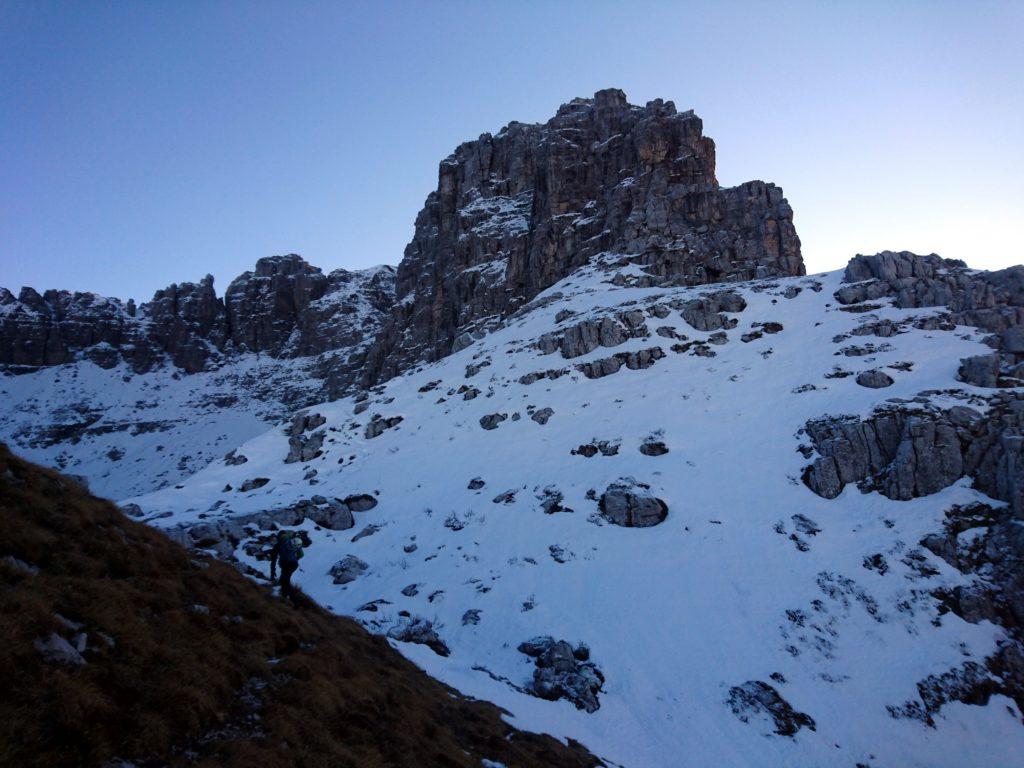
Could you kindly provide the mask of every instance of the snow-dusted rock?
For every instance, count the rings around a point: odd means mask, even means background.
[[[332,578],[334,584],[342,585],[350,583],[363,574],[369,569],[369,565],[358,557],[350,554],[341,559],[331,567],[328,573]]]
[[[668,514],[668,507],[666,503],[652,495],[648,486],[628,478],[624,478],[610,485],[602,495],[599,504],[602,515],[608,520],[616,525],[627,527],[648,527],[656,525],[664,521]]]

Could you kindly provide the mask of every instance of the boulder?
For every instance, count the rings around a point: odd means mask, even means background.
[[[582,644],[575,648],[564,640],[556,640],[550,636],[542,636],[526,641],[518,646],[518,650],[534,659],[535,667],[532,682],[527,690],[534,695],[552,701],[565,698],[580,709],[593,714],[600,706],[598,695],[605,680],[597,666],[589,661],[590,655],[589,648]]]
[[[777,735],[792,736],[805,727],[813,731],[817,729],[815,721],[808,715],[794,709],[779,693],[774,687],[764,682],[755,680],[746,682],[741,685],[730,688],[727,701],[732,711],[742,722],[747,723],[754,715],[765,716],[770,720]]]
[[[354,555],[349,554],[337,562],[330,568],[328,573],[332,578],[334,583],[340,585],[346,584],[353,581],[368,570],[369,566],[362,560]]]
[[[664,501],[653,496],[649,491],[649,487],[630,479],[623,479],[610,485],[600,498],[599,505],[602,516],[613,524],[628,527],[648,527],[660,524],[667,518],[668,506]]]
[[[889,375],[882,371],[878,370],[869,370],[860,373],[856,377],[856,383],[863,387],[872,388],[884,388],[892,385],[894,381]]]

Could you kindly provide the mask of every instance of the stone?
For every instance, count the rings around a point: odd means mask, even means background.
[[[378,502],[376,498],[370,494],[357,494],[348,496],[344,499],[343,503],[353,512],[363,512],[368,511],[377,506]]]
[[[526,641],[518,646],[518,650],[534,659],[535,667],[532,683],[526,691],[540,698],[551,700],[566,699],[585,712],[592,713],[600,708],[598,695],[605,680],[597,666],[591,662],[589,648],[582,644],[575,649],[568,642],[543,635]]]
[[[249,479],[243,482],[238,491],[243,493],[260,488],[266,485],[270,482],[270,478],[262,477],[258,477]]]
[[[377,437],[382,434],[385,430],[393,428],[403,421],[405,417],[399,416],[389,417],[385,418],[378,414],[374,414],[365,429],[364,436],[367,439],[372,439]]]
[[[507,414],[501,413],[495,413],[486,415],[480,418],[479,422],[482,428],[486,430],[494,430],[502,422],[508,418]]]
[[[910,412],[891,407],[880,409],[865,420],[832,417],[808,422],[804,427],[821,457],[804,470],[804,482],[819,495],[834,499],[846,483],[869,483],[890,498],[902,500],[928,495],[949,486],[964,476],[971,477],[977,489],[997,499],[1008,502],[1017,514],[1024,515],[1024,440],[1020,437],[1024,412],[1024,394],[1010,391],[1000,391],[991,397],[985,414],[964,406],[919,408]]]
[[[994,388],[998,386],[998,382],[1000,370],[1000,357],[998,353],[975,356],[961,359],[957,377],[963,382],[986,388]]]
[[[48,637],[36,639],[33,645],[47,663],[58,664],[74,667],[85,665],[86,661],[81,651],[61,636],[52,632]]]
[[[531,415],[531,419],[537,423],[543,425],[545,425],[554,413],[553,409],[549,407],[545,407],[536,411]]]
[[[882,371],[878,370],[869,370],[860,373],[856,377],[856,383],[863,387],[872,388],[884,388],[892,385],[894,381],[889,375]]]
[[[700,331],[713,331],[732,328],[737,324],[737,320],[726,317],[725,312],[738,313],[746,308],[746,302],[740,295],[730,291],[720,291],[686,302],[682,308],[681,315],[686,322],[694,328]]]
[[[233,449],[226,454],[225,453],[224,460],[225,464],[229,466],[238,466],[247,463],[248,459],[246,456],[237,454],[235,449]]]
[[[300,434],[289,438],[289,452],[284,460],[285,464],[310,461],[322,455],[322,447],[326,433],[322,430],[309,435]]]
[[[368,564],[354,555],[349,554],[337,562],[329,569],[328,573],[332,578],[334,584],[342,585],[350,583],[363,574],[369,569]]]
[[[666,503],[650,494],[649,487],[628,478],[624,478],[610,485],[600,498],[599,505],[602,516],[613,524],[628,527],[648,527],[660,524],[667,518],[668,508]]]
[[[397,641],[424,644],[440,656],[445,657],[450,656],[450,651],[438,634],[431,621],[421,617],[407,617],[387,631],[387,636]]]
[[[764,682],[755,680],[746,682],[741,685],[730,688],[727,701],[733,713],[744,723],[750,722],[751,717],[756,715],[765,716],[771,720],[776,734],[786,736],[792,736],[805,727],[813,731],[817,729],[815,722],[809,715],[796,711],[779,693],[774,687]]]
[[[667,454],[669,451],[668,447],[663,442],[649,438],[641,444],[639,451],[644,455],[653,457]]]

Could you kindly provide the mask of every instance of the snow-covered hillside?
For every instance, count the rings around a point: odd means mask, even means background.
[[[945,610],[935,594],[969,579],[918,543],[942,528],[947,509],[977,501],[1001,508],[963,479],[931,495],[899,502],[849,484],[831,501],[813,493],[801,479],[815,453],[804,430],[808,421],[829,415],[863,417],[894,398],[905,409],[967,405],[984,414],[988,391],[956,381],[959,359],[990,352],[977,329],[934,321],[942,309],[898,309],[887,299],[854,312],[834,299],[843,273],[691,288],[648,287],[642,269],[605,254],[550,288],[491,333],[455,354],[390,381],[365,395],[310,408],[305,416],[238,444],[230,463],[219,460],[174,486],[123,501],[181,538],[216,548],[265,573],[262,550],[274,524],[297,523],[311,541],[296,580],[317,601],[391,636],[409,659],[466,693],[495,702],[510,711],[517,726],[577,739],[610,762],[631,766],[1010,766],[1024,755],[1023,716],[1012,699],[990,689],[985,707],[956,701],[942,675],[992,656],[1006,631],[988,620],[972,624]],[[255,423],[210,426],[210,434],[250,437]],[[49,403],[41,384],[24,376],[25,397]],[[528,643],[539,635],[572,644]],[[218,453],[236,446],[212,439]]]
[[[246,355],[221,369],[184,375],[168,365],[145,374],[135,374],[123,363],[106,370],[86,360],[0,378],[0,396],[6,406],[0,416],[0,439],[15,447],[25,458],[86,478],[93,493],[114,499],[146,492],[180,481],[242,442],[265,431],[274,422],[282,419],[291,411],[286,401],[319,399],[320,383],[308,374],[308,362]]]
[[[325,275],[298,256],[260,258],[254,271],[246,272],[230,284],[226,303],[216,298],[211,277],[199,284],[177,284],[157,293],[154,300],[129,313],[119,300],[77,293],[23,289],[18,298],[0,288],[0,439],[29,459],[82,477],[97,495],[119,499],[174,484],[304,405],[321,401],[351,386],[393,296],[394,268],[383,266],[357,271],[337,270]]]

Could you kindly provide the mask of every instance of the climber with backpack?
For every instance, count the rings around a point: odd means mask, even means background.
[[[303,555],[303,545],[299,532],[279,531],[274,545],[270,551],[270,575],[272,583],[276,576],[276,565],[280,563],[281,574],[280,583],[282,596],[286,597],[294,602],[294,595],[291,580],[292,575],[299,565],[299,561]]]

